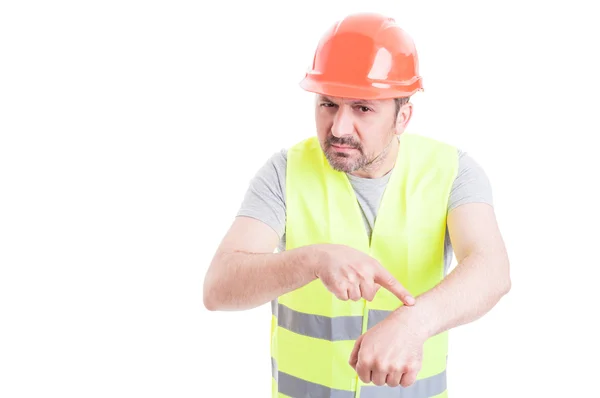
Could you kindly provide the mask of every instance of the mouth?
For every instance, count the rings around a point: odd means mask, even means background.
[[[332,144],[331,147],[337,151],[348,151],[356,149],[356,148],[348,146],[340,146]]]

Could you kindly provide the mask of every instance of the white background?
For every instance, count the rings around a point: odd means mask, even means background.
[[[599,258],[598,133],[599,93],[598,27],[591,2],[341,1],[266,2],[122,1],[4,1],[0,12],[0,397],[266,397],[270,395],[269,305],[247,312],[208,312],[202,305],[202,281],[215,249],[233,219],[252,175],[274,152],[314,133],[313,96],[298,88],[320,36],[336,20],[354,11],[375,11],[390,14],[411,34],[418,47],[426,91],[414,96],[415,112],[409,131],[445,140],[469,152],[484,168],[492,181],[497,214],[511,257],[513,289],[487,316],[452,331],[448,374],[451,397],[589,397],[598,395],[599,320],[598,297]]]

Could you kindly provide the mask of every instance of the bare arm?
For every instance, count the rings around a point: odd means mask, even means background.
[[[401,319],[411,318],[421,325],[423,332],[427,338],[457,326],[471,322],[479,318],[489,311],[510,290],[509,259],[498,227],[493,208],[484,203],[470,203],[458,207],[451,211],[448,217],[448,228],[458,264],[454,270],[439,284],[434,288],[418,297],[413,307],[401,307],[396,312]]]
[[[268,226],[260,221],[247,217],[238,217],[221,243],[207,272],[204,285],[204,306],[210,310],[241,310],[253,308],[268,302],[284,294],[297,289],[319,278],[328,290],[341,300],[358,300],[362,298],[372,300],[378,289],[384,287],[401,299],[405,305],[412,305],[414,301],[409,292],[376,260],[368,255],[348,246],[332,244],[315,244],[285,251],[281,253],[273,253],[279,239],[276,233]]]
[[[316,279],[315,272],[309,265],[310,250],[303,248],[294,249],[280,253],[273,253],[280,238],[269,226],[258,220],[248,217],[237,217],[220,245],[207,272],[204,283],[204,306],[210,310],[242,310],[254,308],[268,302],[281,295],[296,289]]]

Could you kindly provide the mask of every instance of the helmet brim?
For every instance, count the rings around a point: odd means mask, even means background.
[[[410,85],[393,85],[382,83],[372,82],[370,86],[363,85],[359,86],[350,85],[334,82],[325,82],[317,81],[308,76],[300,82],[300,87],[307,91],[327,96],[369,100],[384,99],[389,99],[407,97],[414,95],[417,91],[423,91],[422,78],[415,79]]]

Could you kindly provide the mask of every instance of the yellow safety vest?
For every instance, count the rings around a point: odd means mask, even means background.
[[[368,254],[376,259],[388,270],[415,296],[430,290],[444,278],[444,245],[448,198],[457,170],[457,149],[430,138],[405,133],[401,136],[398,157],[382,199],[370,241],[365,229],[360,208],[352,187],[345,173],[334,170],[327,161],[316,136],[295,145],[288,151],[286,181],[286,250],[318,243],[330,243],[347,245]],[[338,300],[318,279],[272,302],[271,350],[273,373],[273,397],[392,398],[415,398],[446,397],[447,331],[432,337],[424,343],[422,367],[416,382],[408,388],[381,386],[363,383],[348,362],[351,351],[358,337],[403,304],[400,300],[384,288],[379,290],[373,301]]]

